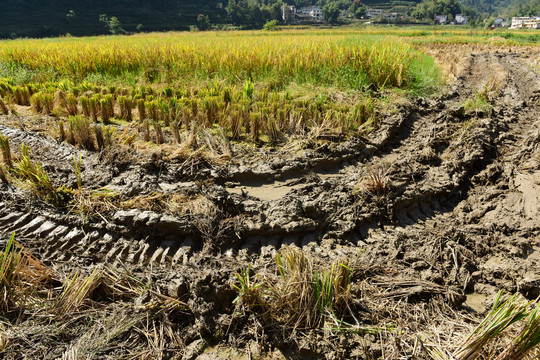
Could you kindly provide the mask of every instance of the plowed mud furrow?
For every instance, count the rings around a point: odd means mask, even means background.
[[[193,192],[202,193],[218,209],[221,217],[214,213],[167,215],[147,210],[117,210],[105,215],[105,219],[83,221],[53,208],[15,206],[19,195],[5,195],[0,200],[7,205],[0,207],[0,235],[5,237],[15,231],[19,241],[31,248],[47,262],[64,261],[83,261],[87,263],[125,264],[168,268],[187,263],[203,249],[238,256],[273,256],[279,248],[292,245],[330,256],[357,253],[362,247],[370,257],[385,259],[437,283],[451,283],[466,287],[472,276],[488,259],[488,255],[474,262],[461,261],[454,267],[454,253],[465,250],[482,236],[505,236],[496,216],[506,214],[504,208],[515,199],[524,203],[523,208],[534,208],[521,194],[519,189],[533,186],[518,176],[536,176],[527,160],[538,155],[538,98],[540,91],[538,75],[521,64],[518,56],[494,54],[472,55],[468,67],[449,92],[433,99],[419,101],[418,105],[383,120],[380,132],[373,134],[369,141],[360,141],[350,148],[329,153],[314,152],[304,167],[293,158],[291,168],[266,166],[257,170],[235,166],[225,169],[214,185],[181,185]],[[129,197],[139,194],[134,189],[153,191],[165,183],[164,188],[178,189],[178,166],[174,163],[158,175],[134,165],[114,178],[110,169],[99,169],[97,156],[85,154],[87,174],[97,173],[96,177]],[[298,182],[281,198],[266,202],[248,194],[231,194],[221,185],[232,178],[239,181],[252,175],[256,178],[279,178],[288,172],[296,174]],[[39,158],[48,162],[57,157],[66,170],[77,151],[66,145],[59,145],[36,135],[31,139],[44,148]],[[494,88],[493,111],[466,114],[461,104],[487,84]],[[527,220],[520,215],[512,222],[507,215],[504,224],[518,237],[528,238],[538,236],[538,225],[520,226]],[[387,188],[383,195],[375,195],[365,187],[370,171],[380,171]],[[25,131],[0,127],[19,142],[26,141]],[[146,188],[126,185],[135,177],[147,179]],[[69,179],[71,175],[60,173],[57,178]]]
[[[481,269],[483,280],[509,291],[521,290],[526,295],[534,299],[539,290],[531,291],[530,281],[518,286],[511,279],[521,278],[526,272],[529,279],[540,279],[539,263],[518,261],[507,255],[492,256],[499,250],[485,248],[486,237],[497,239],[495,248],[512,249],[520,245],[526,255],[540,240],[540,228],[537,215],[526,215],[522,208],[527,200],[535,197],[534,193],[522,194],[514,179],[524,172],[532,178],[539,179],[538,158],[538,106],[537,95],[540,88],[539,76],[519,62],[519,57],[486,55],[489,64],[494,64],[505,71],[498,97],[494,101],[495,113],[490,114],[482,123],[491,126],[491,143],[487,143],[484,160],[476,163],[469,173],[463,175],[457,193],[446,202],[445,211],[435,213],[422,223],[418,221],[412,226],[408,225],[410,219],[415,217],[414,211],[407,209],[406,214],[397,216],[399,225],[373,229],[365,236],[364,243],[378,245],[366,247],[369,255],[379,257],[384,254],[394,254],[394,261],[403,262],[403,269],[414,268],[421,271],[428,279],[459,284],[470,292],[469,281],[476,276],[475,270]],[[446,262],[452,270],[449,274],[441,268],[423,269],[420,257],[431,263]],[[464,255],[464,260],[454,254],[464,247],[484,249],[474,258]],[[429,214],[434,203],[422,201],[419,206],[423,214]],[[437,253],[433,252],[433,237],[447,239],[441,244]],[[469,83],[481,84],[483,80],[477,73]],[[468,265],[460,263],[466,259]],[[409,244],[404,248],[400,244]],[[451,264],[455,261],[457,267]]]

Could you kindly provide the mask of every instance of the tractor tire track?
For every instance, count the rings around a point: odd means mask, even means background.
[[[249,170],[233,167],[224,170],[217,183],[200,189],[220,209],[227,219],[233,219],[237,226],[228,228],[221,220],[211,230],[199,228],[196,216],[172,216],[144,210],[116,211],[106,215],[106,220],[85,222],[75,215],[65,215],[50,207],[15,204],[26,201],[19,192],[3,189],[0,199],[0,234],[3,238],[16,231],[18,241],[30,248],[47,263],[66,262],[89,265],[102,263],[170,268],[187,263],[210,242],[210,250],[237,256],[271,256],[284,245],[294,245],[331,257],[357,252],[361,247],[371,256],[387,260],[412,273],[419,271],[432,281],[458,284],[465,289],[488,255],[483,256],[474,264],[465,263],[469,240],[458,241],[461,235],[476,243],[483,233],[474,227],[489,210],[478,218],[460,210],[470,204],[478,204],[488,184],[483,180],[494,169],[503,168],[517,160],[517,167],[539,151],[535,137],[539,76],[519,63],[518,55],[478,54],[471,57],[468,68],[449,92],[434,99],[418,101],[416,106],[386,120],[380,132],[367,142],[359,142],[349,154],[344,149],[326,156],[321,152],[313,156],[304,170],[298,165],[283,171],[268,169]],[[298,173],[302,186],[291,191],[280,200],[266,201],[229,193],[220,184],[249,177],[277,177]],[[500,74],[498,94],[492,101],[494,110],[483,113],[467,114],[461,104],[491,80],[493,74]],[[354,187],[368,177],[367,169],[380,169],[388,186],[386,194],[378,196],[365,192],[355,196]],[[173,166],[161,174],[161,180],[174,186],[175,172]],[[324,177],[316,172],[324,167],[338,168],[334,175]],[[87,172],[93,171],[95,158],[88,156]],[[76,151],[63,154],[65,168]],[[133,173],[132,167],[118,176],[127,176]],[[490,233],[500,236],[496,229]],[[105,168],[104,173],[113,172]]]

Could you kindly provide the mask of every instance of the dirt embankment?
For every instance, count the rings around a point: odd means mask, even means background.
[[[0,132],[9,137],[15,149],[21,141],[31,146],[35,158],[43,162],[55,182],[76,186],[70,162],[82,152],[84,185],[94,189],[106,187],[129,199],[139,195],[180,194],[190,200],[181,213],[151,209],[111,209],[88,220],[45,204],[10,185],[0,185],[0,233],[5,240],[11,232],[44,263],[65,269],[75,268],[90,269],[101,264],[127,268],[134,273],[147,274],[162,292],[186,300],[194,316],[184,340],[187,346],[198,338],[215,338],[216,333],[228,332],[228,344],[242,346],[256,340],[258,332],[249,330],[249,314],[235,318],[233,300],[236,295],[229,284],[235,281],[235,271],[253,262],[262,268],[284,245],[295,245],[322,261],[356,256],[362,248],[361,262],[389,270],[395,277],[377,285],[389,298],[413,305],[426,304],[426,315],[437,313],[430,302],[437,300],[457,312],[483,312],[488,299],[499,289],[521,293],[530,300],[540,295],[540,79],[518,54],[483,53],[471,55],[454,84],[438,97],[419,100],[384,118],[379,130],[367,139],[354,139],[338,145],[323,146],[292,157],[284,151],[265,155],[258,161],[248,163],[240,159],[221,166],[195,162],[167,162],[155,157],[132,162],[81,151],[11,125],[6,117],[0,123]],[[384,355],[388,357],[423,356],[414,344],[397,346],[388,342],[364,344],[365,355],[356,353],[362,341],[353,339],[337,349],[330,340],[317,338],[292,345],[265,333],[269,348],[287,346],[303,356],[345,358]],[[480,110],[462,105],[482,93],[491,105]],[[426,324],[408,324],[405,330],[423,332]],[[450,293],[459,295],[454,298],[437,296]]]

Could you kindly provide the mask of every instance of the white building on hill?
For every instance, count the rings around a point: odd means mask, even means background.
[[[288,9],[283,9],[282,14],[283,20],[287,22],[294,23],[298,23],[303,21],[310,22],[323,22],[324,18],[323,12],[321,8],[317,6],[312,6],[300,8],[298,9],[294,6],[288,6]]]
[[[435,15],[434,18],[435,22],[439,24],[446,24],[448,21],[448,16],[446,15]]]
[[[317,6],[311,6],[307,7],[304,7],[297,10],[297,14],[309,15],[312,18],[317,21],[321,21],[324,20],[323,12],[321,8]]]
[[[389,21],[393,21],[397,20],[398,16],[398,13],[394,12],[390,12],[392,13],[387,13],[383,14],[384,18]]]
[[[381,17],[383,14],[383,10],[379,9],[367,9],[366,14],[365,16],[369,18],[377,17]]]
[[[540,17],[534,16],[530,16],[532,17],[513,17],[512,20],[511,29],[521,29],[519,28],[526,29],[540,29]]]

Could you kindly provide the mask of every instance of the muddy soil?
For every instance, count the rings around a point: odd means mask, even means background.
[[[79,150],[43,135],[23,129],[10,117],[0,118],[0,133],[9,137],[15,150],[22,141],[31,147],[35,159],[41,161],[55,183],[77,186],[70,161],[81,154],[83,161],[83,186],[88,189],[108,188],[126,199],[156,193],[179,194],[195,200],[181,212],[167,212],[149,208],[111,209],[89,218],[50,205],[9,184],[0,185],[0,237],[5,240],[15,231],[18,240],[45,264],[67,271],[77,268],[89,271],[96,266],[122,267],[151,280],[163,293],[186,301],[193,314],[182,336],[185,346],[179,353],[187,359],[230,358],[240,356],[231,349],[236,347],[248,359],[254,354],[253,343],[268,358],[372,358],[427,357],[415,343],[396,345],[385,338],[364,342],[367,337],[349,338],[306,335],[294,341],[260,328],[252,314],[235,310],[233,284],[237,270],[253,263],[260,268],[271,262],[276,252],[286,246],[297,246],[323,262],[360,255],[362,262],[394,274],[375,281],[385,297],[406,305],[424,305],[426,317],[439,314],[432,304],[439,302],[453,310],[452,321],[459,322],[483,314],[499,288],[534,300],[540,293],[540,77],[519,53],[507,54],[486,52],[470,55],[459,78],[436,96],[401,106],[398,112],[383,116],[379,129],[369,136],[295,152],[278,150],[218,165],[197,161],[167,161],[156,153],[150,156],[122,151],[100,154]],[[492,107],[478,112],[462,105],[484,88]],[[53,351],[45,338],[42,358],[58,358],[75,340],[67,340]],[[420,322],[404,338],[426,332],[429,324]],[[372,177],[382,178],[384,189],[377,193],[373,190]],[[92,358],[114,358],[118,354],[104,350]],[[20,358],[8,348],[7,357]]]

